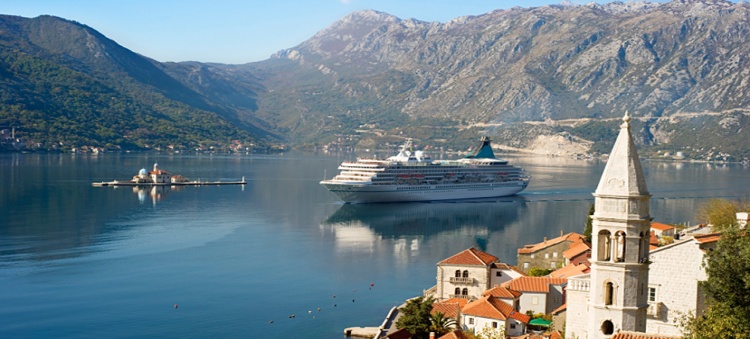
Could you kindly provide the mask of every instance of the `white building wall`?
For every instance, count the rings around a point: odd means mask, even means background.
[[[535,314],[540,313],[546,314],[547,303],[546,299],[547,295],[544,293],[522,292],[523,293],[520,298],[519,312],[524,313],[530,310]]]
[[[497,286],[501,285],[506,282],[510,281],[523,275],[521,273],[514,270],[498,269],[491,269],[490,276],[490,284],[487,289],[492,288],[497,285]],[[499,276],[497,275],[498,271],[501,275]]]
[[[681,333],[678,327],[680,314],[685,314],[691,311],[703,311],[704,306],[702,293],[699,294],[698,282],[708,279],[701,265],[703,258],[703,252],[696,241],[690,239],[685,241],[666,246],[651,252],[649,258],[651,262],[649,277],[649,287],[656,289],[655,302],[650,302],[649,315],[647,319],[647,332],[652,333],[672,335],[680,335]]]
[[[474,331],[474,333],[483,333],[483,331],[494,331],[498,334],[505,330],[505,324],[503,320],[473,316],[471,315],[463,315],[462,318],[463,329],[466,331]],[[497,324],[497,328],[493,328],[493,322]]]

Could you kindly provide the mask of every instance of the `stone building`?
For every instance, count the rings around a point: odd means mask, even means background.
[[[503,263],[497,262],[498,258],[475,248],[470,248],[442,261],[437,264],[437,283],[433,290],[436,300],[444,300],[452,298],[479,299],[484,291],[494,286],[499,285],[524,274]]]
[[[719,238],[717,234],[709,234],[681,240],[669,245],[661,247],[650,252],[649,259],[651,261],[650,268],[648,290],[648,315],[646,332],[658,334],[681,335],[678,325],[681,316],[690,312],[700,315],[706,307],[704,294],[701,290],[699,282],[708,279],[702,264],[704,253],[714,247]]]
[[[577,244],[584,241],[583,235],[571,232],[549,240],[544,237],[544,241],[536,244],[525,245],[523,248],[519,248],[517,254],[517,262],[519,270],[527,274],[531,268],[556,269],[565,266],[567,263],[563,253],[569,250],[572,244]]]

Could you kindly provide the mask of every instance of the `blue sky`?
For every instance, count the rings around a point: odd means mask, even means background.
[[[482,14],[497,9],[507,9],[515,6],[534,7],[561,2],[553,0],[264,0],[62,0],[1,0],[0,5],[0,14],[34,17],[45,14],[53,15],[85,24],[135,52],[160,61],[194,61],[236,64],[264,60],[276,51],[296,46],[350,12],[367,9],[372,9],[388,13],[401,18],[415,18],[420,20],[445,22],[456,17]],[[570,0],[575,4],[588,3],[592,0]],[[595,1],[603,4],[610,1]]]

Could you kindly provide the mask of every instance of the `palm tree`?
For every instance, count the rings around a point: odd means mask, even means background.
[[[445,317],[445,315],[441,312],[436,312],[430,315],[430,331],[434,331],[439,336],[447,333],[451,331],[455,327],[456,323],[455,319],[449,317]]]

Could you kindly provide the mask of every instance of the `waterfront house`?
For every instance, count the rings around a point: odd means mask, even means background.
[[[657,238],[666,237],[674,237],[676,228],[672,226],[666,224],[655,222],[651,222],[651,230],[656,234]]]
[[[527,315],[517,311],[505,302],[497,298],[488,295],[473,301],[464,306],[462,310],[462,329],[476,333],[486,331],[500,333],[504,331],[506,336],[518,336],[525,333],[526,327],[531,318]]]
[[[564,287],[567,281],[565,278],[540,277],[522,276],[504,284],[503,286],[511,290],[521,292],[518,310],[523,313],[530,311],[536,314],[548,314],[565,303],[564,292]]]
[[[584,242],[584,237],[580,234],[572,232],[549,240],[545,237],[541,243],[526,245],[522,248],[518,249],[517,258],[518,269],[527,274],[532,268],[555,269],[566,265],[566,259],[563,255],[564,252],[570,250],[572,245]]]
[[[520,298],[522,294],[521,292],[512,290],[506,287],[500,286],[496,286],[482,293],[482,297],[489,296],[500,300],[512,306],[514,310],[519,310],[520,306]]]
[[[499,285],[524,274],[503,263],[497,262],[498,258],[492,255],[472,247],[442,261],[437,264],[437,284],[425,294],[434,296],[436,300],[443,300],[454,298],[462,298],[471,300],[480,298],[483,292],[495,285]]]

